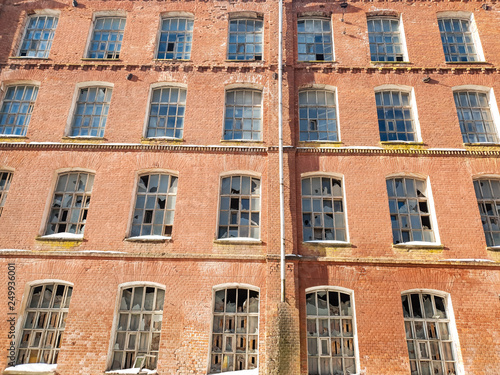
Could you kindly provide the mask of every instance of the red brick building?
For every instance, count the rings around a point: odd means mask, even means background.
[[[500,165],[500,100],[500,7],[497,2],[383,1],[324,2],[284,1],[283,119],[285,202],[286,302],[280,303],[280,244],[278,103],[278,3],[269,1],[3,1],[0,5],[0,238],[1,280],[0,369],[5,374],[73,374],[133,373],[204,374],[236,371],[242,374],[500,374],[500,255]]]

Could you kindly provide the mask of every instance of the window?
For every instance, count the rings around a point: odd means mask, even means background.
[[[48,58],[51,47],[54,34],[58,21],[58,17],[46,15],[34,15],[29,17],[19,53],[19,57]]]
[[[404,61],[404,53],[402,40],[402,36],[400,28],[400,21],[395,18],[368,18],[368,30],[370,50],[371,61]]]
[[[45,235],[61,233],[68,233],[82,235],[84,231],[94,178],[93,174],[81,172],[70,172],[59,175],[53,199],[48,223]]]
[[[332,374],[345,375],[357,373],[356,363],[355,336],[355,324],[353,310],[352,295],[332,288],[306,293],[307,333],[308,369],[308,375]]]
[[[38,87],[31,85],[8,86],[0,112],[0,135],[5,135],[26,136],[27,129],[29,124],[38,92]]]
[[[176,201],[177,185],[178,177],[165,174],[146,174],[139,177],[137,189],[137,194],[131,232],[131,237],[153,235],[170,237],[172,233],[175,205]]]
[[[410,98],[410,93],[401,91],[381,91],[375,93],[378,120],[380,136],[381,141],[394,141],[413,142],[417,141],[416,132],[416,128]]]
[[[259,330],[258,326],[259,310],[259,291],[240,287],[232,287],[234,288],[220,289],[215,291],[214,302],[212,335],[211,358],[209,373],[216,373],[252,369],[258,368],[258,338]]]
[[[475,46],[473,34],[471,30],[471,23],[468,19],[446,18],[438,19],[438,22],[445,58],[447,62],[459,62],[478,61],[478,57]]]
[[[297,27],[298,31],[298,61],[333,61],[332,34],[330,24],[330,20],[324,19],[299,19]]]
[[[111,366],[111,370],[129,369],[134,367],[137,357],[144,357],[140,359],[147,369],[154,370],[157,366],[161,330],[163,313],[165,290],[161,288],[153,286],[146,285],[140,286],[129,287],[121,289],[120,303],[117,320],[117,325],[113,349],[113,357]]]
[[[262,98],[262,91],[246,89],[228,90],[226,93],[225,119],[224,130],[224,140],[261,140]]]
[[[303,237],[303,241],[346,241],[346,227],[343,200],[342,181],[338,179],[327,177],[302,178],[302,203]]]
[[[147,130],[147,138],[165,137],[181,139],[183,134],[184,115],[185,111],[186,97],[186,89],[165,87],[154,89],[152,92]]]
[[[103,59],[119,59],[126,19],[121,17],[97,17],[95,21],[94,29],[88,53],[88,58]]]
[[[157,57],[157,59],[178,59],[189,60],[191,50],[193,23],[193,19],[172,17],[174,18],[164,18],[162,19],[160,36]]]
[[[260,233],[260,181],[258,178],[246,176],[231,176],[222,178],[220,199],[220,209],[218,238],[246,238],[259,239]]]
[[[13,173],[5,171],[0,171],[0,216],[1,216],[5,203],[10,186],[13,174]]]
[[[394,244],[411,242],[416,241],[435,242],[435,237],[431,223],[432,221],[430,209],[428,202],[429,196],[426,185],[426,181],[412,178],[399,177],[397,178],[391,178],[386,180],[388,194],[390,214],[392,226]]]
[[[500,180],[496,179],[479,179],[474,181],[474,187],[475,191],[482,223],[486,240],[487,246],[500,246],[500,215],[499,211],[500,207]]]
[[[68,312],[73,289],[72,286],[59,283],[47,283],[30,287],[30,292],[25,311],[25,318],[23,322],[21,337],[19,344],[17,358],[17,364],[36,363],[56,364],[65,327]]]
[[[331,91],[319,90],[303,90],[299,92],[299,113],[300,141],[339,141],[339,136],[337,126],[337,119],[335,93]]]
[[[112,93],[112,89],[108,87],[86,87],[79,90],[78,98],[76,103],[76,107],[71,128],[70,136],[75,137],[96,137],[101,138],[103,137],[109,109],[109,105]]]
[[[456,374],[457,370],[455,358],[455,348],[452,340],[449,314],[447,313],[446,302],[444,297],[423,292],[407,293],[402,295],[402,302],[407,343],[410,362],[411,375],[438,374]]]
[[[462,136],[464,143],[499,143],[497,132],[491,113],[487,94],[483,92],[471,91],[454,91],[454,98]]]
[[[228,60],[243,60],[247,61],[252,60],[262,60],[262,39],[263,21],[258,19],[234,19],[229,22]]]

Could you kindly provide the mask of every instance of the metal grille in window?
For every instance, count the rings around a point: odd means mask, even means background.
[[[92,39],[90,43],[88,58],[107,59],[118,59],[120,56],[120,52],[123,38],[123,34],[126,22],[126,18],[114,17],[102,17],[96,19]]]
[[[17,359],[17,364],[38,363],[56,364],[60,348],[73,289],[71,286],[54,283],[50,283],[31,287],[29,299],[25,312],[26,317],[23,323],[21,337],[18,350]]]
[[[395,178],[386,180],[389,201],[389,205],[394,244],[418,241],[434,242],[435,238],[431,224],[431,216],[426,188],[426,182],[421,180],[406,178]]]
[[[470,23],[468,20],[458,19],[439,19],[438,22],[443,47],[446,61],[453,61],[457,62],[462,61],[478,61],[472,34],[470,30]]]
[[[58,17],[50,16],[31,16],[28,21],[24,37],[20,49],[19,56],[24,57],[47,58],[49,55],[55,30],[58,22]]]
[[[14,173],[8,172],[0,172],[0,216],[1,216],[5,203],[10,186],[13,174]]]
[[[338,141],[338,135],[335,96],[334,92],[319,90],[307,90],[299,92],[299,111],[300,141],[314,141],[318,140],[325,141]]]
[[[0,135],[12,135],[25,136],[27,131],[31,116],[38,92],[38,87],[34,86],[27,86],[22,85],[18,86],[12,86],[8,87],[6,92],[0,112]]]
[[[172,232],[177,189],[178,177],[165,174],[140,175],[138,182],[137,195],[131,233],[131,237],[153,235],[165,236],[170,237]]]
[[[230,20],[229,27],[228,60],[262,60],[262,28],[263,24],[262,20],[236,19],[238,20]]]
[[[158,59],[182,59],[189,60],[190,56],[192,39],[193,21],[192,19],[180,18],[164,18],[162,22],[160,37],[157,56]]]
[[[329,240],[346,241],[346,229],[343,205],[343,198],[341,181],[333,178],[325,177],[302,178],[302,207],[303,229],[303,241],[316,241]]]
[[[260,233],[260,180],[256,178],[244,176],[233,176],[222,179],[218,238],[248,238],[259,239]]]
[[[80,88],[70,136],[76,136],[103,137],[107,119],[112,92],[111,88],[100,87]]]
[[[86,222],[88,209],[90,202],[92,188],[94,180],[94,175],[86,173],[75,172],[61,174],[58,179],[51,208],[49,220],[45,235],[60,233],[83,234]]]
[[[425,293],[413,293],[402,295],[402,301],[406,335],[410,363],[411,375],[442,374],[456,374],[455,350],[450,331],[450,324],[449,317],[447,313],[445,298]]]
[[[177,88],[161,88],[153,90],[148,124],[147,137],[163,137],[182,138],[186,97],[186,90]]]
[[[232,371],[247,370],[258,368],[258,342],[259,292],[254,290],[242,288],[229,288],[216,291],[215,295],[213,319],[210,373],[218,373]]]
[[[113,358],[110,370],[127,369],[132,368],[137,356],[149,356],[150,360],[146,362],[146,367],[153,371],[157,365],[163,310],[165,291],[159,288],[150,286],[137,286],[123,289],[121,293],[119,313],[115,341],[113,348]]]
[[[492,180],[482,179],[474,181],[474,187],[482,223],[486,240],[487,246],[500,246],[500,214],[499,210],[500,206],[500,180]]]
[[[330,24],[330,20],[312,19],[307,19],[303,20],[298,20],[298,61],[333,61],[332,37]]]
[[[499,143],[497,132],[491,114],[487,96],[485,93],[469,91],[454,92],[454,97],[461,130],[464,143]]]
[[[410,102],[410,94],[405,92],[395,91],[383,91],[375,93],[380,137],[381,141],[403,141],[414,142],[416,139],[414,122],[412,114],[412,110]]]
[[[356,373],[354,342],[354,321],[350,294],[329,290],[306,293],[307,329],[308,375],[330,374],[339,375]]]
[[[388,18],[370,18],[368,21],[368,31],[370,50],[371,61],[403,61],[403,47],[401,39],[399,20]]]
[[[262,98],[262,92],[255,90],[231,90],[226,92],[225,124],[224,125],[224,140],[261,140]]]

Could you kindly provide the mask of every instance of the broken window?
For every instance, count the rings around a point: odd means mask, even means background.
[[[352,295],[329,288],[328,289],[316,291],[306,294],[307,333],[308,375],[332,374],[341,375],[353,374],[357,372],[356,365],[355,333],[354,318],[352,303]]]
[[[141,357],[139,362],[146,368],[152,370],[156,369],[157,365],[162,321],[165,290],[157,287],[145,285],[125,288],[121,289],[120,304],[116,325],[117,327],[114,341],[112,361],[110,370],[128,369],[133,368],[137,357]]]
[[[233,371],[256,369],[258,365],[259,303],[259,291],[250,289],[235,287],[215,291],[214,302],[210,367],[210,373],[217,373]]]
[[[31,287],[28,301],[26,306],[20,340],[18,345],[17,364],[36,363],[56,364],[60,348],[72,294],[72,286],[58,283],[48,283]]]
[[[46,235],[61,233],[70,233],[83,235],[84,232],[94,179],[94,174],[79,172],[64,173],[59,175],[51,207],[50,214],[46,231]]]
[[[464,143],[499,143],[497,129],[494,123],[489,104],[488,96],[485,92],[469,91],[454,91],[454,98],[462,136]]]
[[[371,17],[367,19],[368,25],[368,32],[369,42],[371,61],[391,61],[395,62],[404,60],[402,39],[399,19],[390,17],[380,17],[375,18]]]
[[[112,92],[112,88],[100,87],[88,87],[79,89],[74,116],[71,129],[70,136],[77,137],[97,137],[102,138],[104,134]]]
[[[222,178],[220,198],[220,208],[218,238],[245,238],[260,239],[260,179],[247,176],[233,176]]]
[[[259,19],[234,19],[229,22],[228,60],[241,60],[245,61],[254,60],[262,60],[262,39],[263,21]]]
[[[330,23],[330,20],[326,19],[299,19],[297,24],[298,52],[298,61],[333,61],[332,35]]]
[[[5,203],[10,186],[13,175],[13,173],[4,171],[2,173],[0,170],[0,216],[1,216]]]
[[[172,88],[165,87],[152,90],[147,133],[147,138],[161,137],[182,138],[186,98],[186,89]]]
[[[410,98],[410,93],[401,91],[381,91],[375,93],[378,119],[380,137],[381,141],[394,141],[413,142],[417,141],[416,128]]]
[[[435,237],[432,225],[431,210],[429,206],[426,181],[410,178],[399,177],[386,180],[388,194],[390,214],[393,234],[393,244],[417,241],[435,242]]]
[[[482,223],[487,245],[488,247],[496,246],[500,246],[500,180],[494,179],[480,179],[473,182]]]
[[[402,303],[407,344],[410,363],[411,375],[440,374],[457,374],[455,347],[451,334],[449,313],[447,311],[447,305],[445,297],[443,297],[424,292],[419,293],[408,293],[402,295]]]
[[[0,135],[5,135],[26,136],[27,129],[29,124],[38,92],[38,87],[31,85],[19,85],[7,87],[0,112]]]
[[[99,17],[95,19],[94,29],[88,52],[88,58],[103,59],[117,59],[120,57],[120,53],[126,21],[125,17]]]
[[[337,119],[335,93],[331,91],[321,90],[303,90],[299,92],[299,115],[300,141],[339,141],[337,125]]]
[[[45,15],[33,15],[28,18],[26,29],[19,52],[19,57],[48,58],[51,47],[54,34],[58,21],[58,17]]]
[[[461,62],[478,61],[473,35],[471,31],[471,23],[469,19],[445,18],[440,18],[438,22],[445,58],[447,62]]]
[[[261,140],[262,104],[262,91],[248,89],[244,90],[238,89],[236,90],[228,90],[226,94],[224,132],[224,140],[240,140],[257,141]]]
[[[162,20],[160,36],[158,48],[157,59],[178,59],[189,60],[191,50],[193,23],[193,19],[173,17],[168,18],[163,18]]]
[[[153,235],[171,237],[173,225],[177,188],[178,177],[166,174],[147,174],[139,176],[137,190],[137,194],[133,219],[131,233],[131,237]]]
[[[302,178],[302,207],[303,229],[303,241],[346,241],[346,229],[342,183],[340,179],[325,177]]]

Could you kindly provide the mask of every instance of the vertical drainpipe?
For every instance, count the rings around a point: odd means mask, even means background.
[[[284,187],[283,164],[283,138],[282,99],[282,89],[283,67],[283,44],[282,46],[283,38],[283,0],[279,0],[279,36],[278,67],[278,95],[279,107],[278,111],[279,133],[279,167],[280,189],[280,260],[281,282],[281,302],[285,302],[285,228],[284,205]]]

